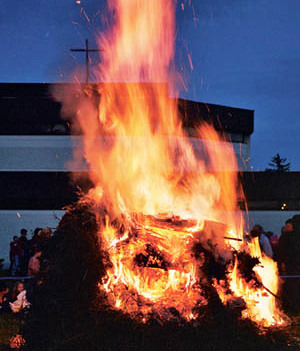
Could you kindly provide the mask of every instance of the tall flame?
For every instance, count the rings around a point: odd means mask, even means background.
[[[99,234],[102,246],[108,255],[107,274],[99,286],[107,292],[110,303],[115,307],[136,315],[140,313],[144,316],[153,311],[164,316],[168,308],[174,307],[186,319],[195,318],[195,306],[207,303],[199,284],[201,277],[201,255],[196,258],[192,247],[197,242],[208,249],[214,247],[214,256],[226,262],[232,261],[234,250],[251,250],[242,243],[244,222],[242,213],[237,208],[237,200],[241,195],[238,189],[236,172],[224,171],[237,168],[233,150],[229,143],[225,143],[211,126],[204,124],[198,130],[199,137],[203,142],[200,156],[183,129],[178,115],[177,100],[168,98],[168,84],[174,92],[174,76],[175,2],[171,0],[109,0],[109,9],[113,19],[111,30],[99,36],[99,46],[105,50],[101,56],[102,62],[94,73],[98,81],[104,82],[97,87],[102,99],[96,108],[91,98],[82,100],[76,115],[84,135],[84,156],[89,166],[94,187],[88,194],[99,211],[99,204],[105,208],[105,223],[99,224]],[[268,296],[267,303],[242,283],[236,265],[228,277],[232,296],[244,296],[247,306],[247,316],[266,325],[277,323],[274,296],[263,289]],[[265,273],[275,277],[276,273],[272,267],[269,273],[266,268],[274,264],[263,258],[264,268],[257,267],[257,273],[265,285],[270,283],[263,278]],[[261,300],[268,312],[259,314]],[[217,287],[221,298],[224,293],[221,287]],[[275,295],[278,287],[272,287]],[[226,236],[238,240],[227,240]]]

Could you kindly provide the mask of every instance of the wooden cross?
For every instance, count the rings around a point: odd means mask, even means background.
[[[88,83],[89,79],[89,53],[92,52],[102,52],[105,50],[99,49],[89,49],[88,44],[88,39],[86,39],[85,42],[85,49],[70,49],[71,52],[85,52],[86,62],[86,83]]]

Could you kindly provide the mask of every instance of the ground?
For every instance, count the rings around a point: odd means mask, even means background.
[[[18,333],[19,333],[20,327],[20,320],[16,315],[8,314],[1,314],[0,317],[0,351],[6,351],[10,350],[9,345],[9,341],[12,336]],[[293,338],[298,340],[298,344],[300,345],[300,316],[298,317],[293,317],[293,319],[295,324],[291,327],[290,332],[290,333],[295,337]],[[294,346],[291,350],[295,350]]]
[[[20,325],[20,321],[15,315],[7,314],[0,314],[0,351],[9,350],[9,341],[11,337],[19,332]]]

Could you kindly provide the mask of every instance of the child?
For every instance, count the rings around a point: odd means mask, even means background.
[[[11,298],[12,302],[9,303],[11,309],[13,313],[17,313],[22,311],[24,309],[30,307],[30,304],[27,299],[26,295],[26,291],[23,283],[19,282],[20,283],[17,283],[13,291]]]

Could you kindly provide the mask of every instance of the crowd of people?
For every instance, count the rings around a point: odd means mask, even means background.
[[[295,215],[295,216],[287,220],[281,230],[281,235],[276,235],[272,232],[264,230],[262,226],[258,224],[255,225],[250,232],[250,236],[254,238],[258,236],[261,250],[263,252],[277,262],[279,271],[281,275],[290,274],[288,275],[296,274],[300,274],[300,226],[300,215]]]
[[[0,282],[0,313],[5,313],[9,312],[16,313],[22,313],[27,310],[31,304],[30,302],[35,286],[41,283],[41,275],[43,267],[47,264],[41,258],[43,251],[44,255],[52,233],[50,228],[36,228],[34,231],[31,239],[27,239],[27,230],[23,228],[20,232],[20,236],[14,236],[12,241],[10,243],[10,249],[9,253],[10,263],[9,272],[10,276],[21,277],[22,281],[19,281],[13,285],[9,284],[4,280]]]
[[[25,286],[23,282],[17,282],[11,290],[10,286],[6,283],[1,281],[0,288],[0,313],[5,313],[9,312],[18,313],[23,312],[30,307],[30,303],[27,297],[27,291],[25,290]]]
[[[283,279],[283,283],[280,293],[284,310],[297,315],[300,313],[300,215],[296,215],[287,220],[281,230],[281,235],[275,235],[271,232],[265,232],[261,225],[256,224],[250,232],[250,237],[258,237],[262,253],[263,252],[277,262],[278,271]]]
[[[27,230],[23,228],[20,232],[20,236],[14,236],[12,241],[10,243],[10,248],[9,255],[10,263],[9,272],[11,276],[34,276],[38,274],[40,267],[39,258],[44,247],[50,239],[52,233],[50,228],[36,228],[31,239],[27,239]]]
[[[278,262],[278,267],[280,274],[300,274],[300,245],[300,214],[287,220],[281,230],[281,236],[277,235],[270,231],[265,231],[261,225],[255,224],[249,234],[253,238],[258,237],[261,251],[274,260]],[[23,228],[20,232],[20,236],[14,236],[10,244],[10,250],[9,255],[10,263],[9,272],[11,276],[37,276],[40,269],[40,261],[41,253],[51,237],[52,233],[50,228],[35,228],[31,239],[27,239],[27,230]]]

